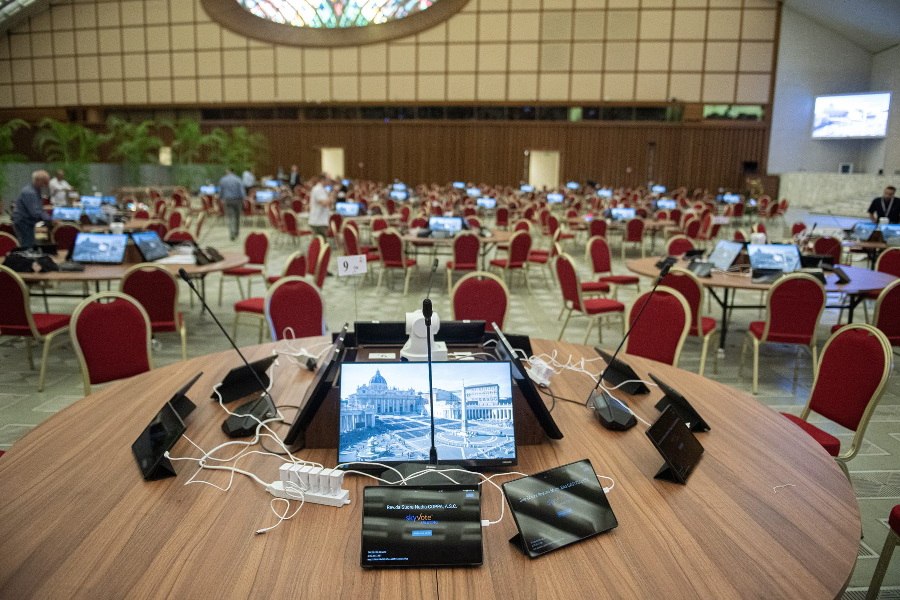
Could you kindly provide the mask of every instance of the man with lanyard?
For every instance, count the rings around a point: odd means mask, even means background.
[[[35,227],[38,222],[44,221],[49,230],[51,223],[51,215],[43,209],[41,192],[48,187],[50,177],[48,172],[44,170],[39,170],[32,173],[32,183],[23,188],[14,206],[13,225],[20,247],[31,248],[36,247]]]
[[[900,204],[895,197],[896,189],[894,186],[888,186],[885,189],[882,197],[874,199],[870,205],[868,211],[873,222],[878,223],[881,218],[887,218],[890,224],[900,224]]]
[[[235,241],[239,234],[240,221],[246,190],[240,178],[234,174],[233,169],[228,168],[225,175],[219,180],[219,194],[224,206],[226,219],[228,224],[230,240]]]

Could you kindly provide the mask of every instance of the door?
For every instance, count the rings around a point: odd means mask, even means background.
[[[560,151],[529,150],[528,173],[528,183],[537,189],[558,187],[560,183],[559,173],[560,165]]]
[[[321,171],[328,174],[332,177],[337,178],[344,178],[344,148],[321,148]]]

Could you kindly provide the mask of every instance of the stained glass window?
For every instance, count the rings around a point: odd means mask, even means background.
[[[277,23],[300,27],[324,29],[351,28],[383,23],[400,19],[423,11],[442,0],[235,0],[241,6],[255,16]]]

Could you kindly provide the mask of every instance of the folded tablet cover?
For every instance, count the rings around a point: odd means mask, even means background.
[[[510,540],[525,554],[533,558],[612,529],[619,525],[589,460],[585,459],[503,484],[503,490],[519,530],[519,535]]]
[[[646,433],[665,462],[655,477],[667,481],[684,484],[696,465],[704,451],[703,447],[678,414],[672,405],[666,407]]]
[[[378,567],[469,566],[482,564],[482,537],[480,492],[478,486],[448,486],[444,487],[416,486],[370,486],[364,488],[363,499],[361,566],[371,568]]]

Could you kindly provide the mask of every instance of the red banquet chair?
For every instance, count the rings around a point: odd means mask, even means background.
[[[580,313],[590,318],[583,343],[586,344],[595,323],[598,327],[599,338],[602,342],[602,327],[599,321],[602,316],[619,315],[624,334],[624,320],[620,318],[624,313],[625,307],[623,303],[605,298],[598,298],[584,299],[581,284],[579,280],[571,257],[563,253],[556,257],[554,267],[561,291],[563,303],[563,310],[567,312],[558,339],[561,340],[573,312]]]
[[[366,259],[367,264],[374,263],[379,261],[379,255],[377,251],[371,250],[364,250],[359,244],[357,229],[348,223],[342,228],[341,235],[343,242],[344,256],[349,256],[364,255]]]
[[[645,255],[645,248],[643,235],[644,233],[644,219],[636,218],[626,221],[621,243],[621,259],[625,260],[626,243],[636,244],[640,247],[642,259]]]
[[[690,325],[688,336],[702,338],[702,347],[698,373],[702,376],[704,373],[707,354],[710,342],[717,334],[715,319],[708,317],[703,317],[701,313],[705,292],[705,288],[695,274],[687,270],[676,268],[672,268],[660,284],[676,290],[683,295],[690,309]],[[714,350],[714,372],[717,372],[718,354]]]
[[[155,231],[161,239],[164,239],[168,231],[168,228],[163,221],[159,220],[152,220],[145,225],[145,230],[150,231]]]
[[[892,346],[900,346],[900,321],[897,317],[900,313],[900,279],[894,281],[880,291],[877,297],[872,325],[883,333],[887,338]],[[832,327],[831,332],[835,333],[840,329],[847,326],[847,324],[837,324]]]
[[[801,234],[807,230],[806,224],[802,222],[794,222],[791,227],[791,237],[795,237]]]
[[[606,237],[607,229],[607,223],[604,219],[599,217],[595,217],[590,221],[589,228],[589,237],[592,238],[596,236]]]
[[[272,285],[282,277],[289,276],[303,276],[307,275],[306,258],[300,251],[295,251],[287,257],[283,271],[280,275],[274,275],[267,278],[268,285]]]
[[[385,272],[389,270],[401,270],[405,272],[404,288],[403,295],[407,295],[412,269],[418,265],[414,259],[407,258],[402,239],[398,232],[393,227],[382,231],[377,240],[379,251],[381,266],[376,289],[380,288],[382,284]]]
[[[150,351],[151,325],[148,314],[137,300],[120,292],[101,292],[88,297],[77,306],[71,318],[70,336],[81,366],[85,396],[90,395],[91,384],[97,384],[129,377],[148,371],[152,368],[152,360]]]
[[[136,299],[145,310],[150,320],[152,333],[171,332],[177,331],[181,337],[182,360],[187,360],[186,329],[183,314],[177,310],[179,291],[178,282],[174,275],[163,266],[151,263],[142,263],[132,267],[123,274],[120,291]]]
[[[516,231],[510,238],[508,245],[508,256],[504,259],[494,259],[490,261],[489,265],[500,270],[503,274],[504,281],[509,285],[511,273],[518,270],[523,273],[526,284],[530,292],[530,282],[527,276],[527,266],[532,244],[532,239],[529,231],[523,231]]]
[[[865,600],[877,600],[882,583],[891,561],[894,549],[900,542],[900,504],[894,506],[889,515],[888,520],[888,524],[889,530],[878,562],[875,569]]]
[[[167,242],[195,242],[194,236],[187,228],[179,228],[168,231],[164,239]]]
[[[475,271],[462,277],[453,288],[450,294],[451,302],[451,315],[454,320],[484,320],[486,331],[493,331],[492,323],[497,323],[502,331],[509,306],[509,290],[503,281],[495,275],[481,271]]]
[[[19,245],[17,240],[14,235],[9,234],[5,232],[0,232],[0,258],[4,257],[11,251]]]
[[[884,273],[900,277],[900,248],[889,248],[879,255],[875,265],[875,270]],[[879,296],[879,291],[870,291],[865,296],[866,300],[876,300]],[[869,322],[868,307],[865,300],[862,303],[864,310],[865,321]]]
[[[758,368],[760,344],[767,342],[798,345],[798,351],[794,378],[796,383],[800,348],[804,346],[809,347],[814,368],[817,362],[816,329],[825,305],[826,298],[824,286],[820,281],[811,275],[803,273],[792,273],[781,278],[774,283],[768,293],[766,301],[766,320],[751,322],[742,349],[739,371],[742,369],[746,351],[751,341],[753,346],[753,383],[752,390],[755,395],[758,390]]]
[[[617,298],[618,286],[635,286],[636,291],[640,293],[640,280],[638,276],[622,275],[613,275],[610,250],[605,238],[597,236],[589,239],[586,248],[586,253],[591,262],[593,275],[598,276],[598,281],[609,285],[613,294],[613,299]]]
[[[798,416],[782,413],[787,418],[809,434],[833,457],[849,479],[848,462],[856,456],[860,449],[867,426],[883,394],[892,369],[892,352],[890,344],[885,335],[872,326],[861,324],[851,324],[842,328],[829,339],[823,348],[809,399]],[[842,452],[840,439],[808,421],[811,412],[822,416],[854,433],[848,446]],[[852,373],[852,382],[848,385],[847,375]]]
[[[265,317],[273,340],[290,339],[319,336],[325,334],[324,319],[324,303],[318,290],[305,278],[290,276],[281,279],[268,290],[265,299]]]
[[[77,234],[81,232],[81,227],[70,223],[62,223],[54,226],[51,231],[50,238],[51,243],[55,244],[60,251],[67,251],[73,249]]]
[[[840,264],[843,250],[841,241],[836,238],[825,236],[816,239],[813,244],[813,253],[818,254],[829,255],[833,258],[834,264]]]
[[[687,237],[683,235],[674,235],[666,241],[666,252],[668,256],[681,256],[695,248],[693,242]]]
[[[452,289],[453,285],[452,280],[454,271],[464,271],[469,272],[478,270],[478,261],[480,250],[480,241],[477,235],[472,232],[463,232],[455,237],[453,244],[453,258],[446,263],[448,294],[452,296]]]
[[[265,264],[267,259],[269,247],[269,238],[264,232],[252,232],[246,238],[244,244],[244,252],[249,258],[248,265],[224,270],[220,279],[219,294],[219,305],[222,305],[223,284],[226,277],[233,277],[237,283],[240,295],[242,299],[250,296],[253,278],[258,276],[265,282]],[[245,278],[248,284],[246,295],[240,282]]]
[[[8,336],[25,338],[27,356],[30,368],[34,370],[32,340],[43,342],[42,360],[37,391],[43,391],[48,357],[51,344],[59,334],[65,333],[69,328],[70,316],[66,314],[32,313],[30,294],[27,286],[20,276],[6,266],[0,265],[0,298],[4,298],[0,303],[0,336]]]
[[[681,293],[675,289],[661,285],[656,288],[655,294],[652,290],[639,296],[629,309],[626,321],[631,329],[625,349],[626,353],[647,358],[670,365],[677,366],[685,339],[691,327],[691,310],[687,301]]]

